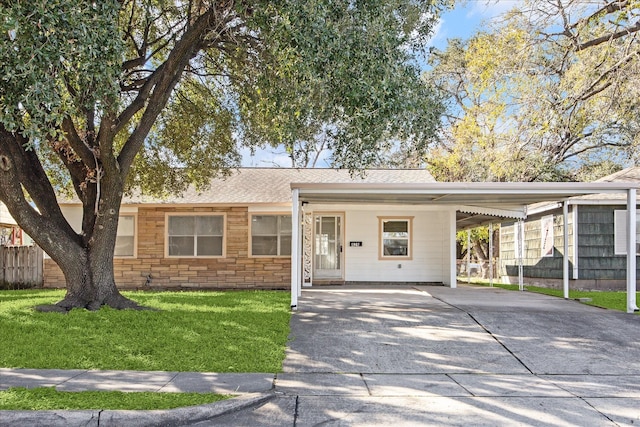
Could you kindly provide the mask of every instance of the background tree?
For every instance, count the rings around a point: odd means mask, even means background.
[[[602,164],[619,165],[637,161],[640,72],[640,44],[637,37],[640,26],[640,3],[636,0],[612,0],[593,2],[574,0],[526,0],[514,3],[513,9],[467,41],[452,40],[446,49],[431,56],[431,69],[427,76],[429,81],[440,88],[449,106],[441,142],[430,152],[429,161],[434,175],[441,180],[502,181],[547,181],[572,180],[590,176],[595,167]]]
[[[118,308],[137,307],[118,292],[113,276],[113,255],[120,204],[126,189],[159,193],[182,190],[188,185],[205,186],[212,176],[237,163],[236,144],[292,146],[295,141],[308,140],[321,129],[331,129],[335,167],[360,168],[370,164],[387,137],[427,139],[436,132],[441,109],[437,98],[420,80],[413,56],[422,48],[445,1],[392,0],[383,2],[356,2],[345,0],[220,1],[128,0],[83,1],[79,0],[1,1],[0,7],[0,197],[20,226],[52,257],[65,275],[68,293],[55,307],[64,311],[76,307],[96,309],[105,304]],[[55,196],[66,184],[83,205],[82,232],[74,232],[61,213]]]

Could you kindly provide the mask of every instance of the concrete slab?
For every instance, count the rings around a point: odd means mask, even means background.
[[[207,393],[211,392],[222,394],[255,393],[262,393],[272,390],[275,376],[274,374],[258,373],[205,373],[179,372],[165,385],[158,391],[165,392],[184,392]]]
[[[365,374],[364,378],[372,396],[383,396],[387,397],[408,396],[427,396],[468,397],[472,395],[449,376],[442,374],[420,374],[416,375],[402,374]]]
[[[640,399],[601,398],[588,398],[584,400],[591,405],[595,409],[610,419],[618,426],[632,426],[637,427],[640,423]]]
[[[589,306],[573,301],[533,293],[508,291],[496,288],[459,286],[456,290],[443,287],[430,287],[427,292],[444,303],[449,304],[472,317],[502,344],[532,372],[539,375],[551,374],[640,375],[640,316]]]
[[[375,289],[368,292],[304,292],[301,299],[300,310],[292,316],[290,340],[283,368],[285,372],[401,373],[410,374],[446,373],[454,372],[499,373],[511,374],[528,372],[524,366],[468,315],[430,297],[428,293],[409,289],[390,293],[390,289]]]
[[[265,427],[272,427],[295,426],[296,412],[297,402],[298,398],[294,396],[281,396],[262,405],[241,411],[230,412],[222,416],[199,422],[187,424],[194,427],[254,427],[258,426]]]
[[[552,381],[529,374],[525,375],[477,375],[451,374],[450,377],[458,384],[466,390],[472,395],[478,397],[510,397],[517,396],[540,397],[575,397],[575,395],[565,390],[557,385]]]
[[[636,398],[640,399],[640,376],[614,375],[574,375],[570,376],[562,375],[553,375],[540,377],[573,394],[583,398]]]
[[[14,427],[18,426],[39,427],[98,427],[100,411],[88,411],[85,410],[81,411],[0,411],[0,427]]]
[[[0,427],[28,426],[33,427],[90,427],[94,426],[111,427],[133,426],[137,427],[176,426],[190,425],[201,422],[205,425],[212,426],[212,420],[227,414],[236,414],[264,404],[274,399],[275,395],[271,393],[258,393],[254,394],[246,394],[240,397],[210,404],[166,410],[137,411],[125,410],[102,410],[54,411],[0,411]]]
[[[175,372],[151,371],[102,371],[90,370],[82,373],[55,387],[60,391],[81,391],[92,390],[113,391],[140,392],[142,391],[155,392],[159,391],[171,381],[178,374]]]
[[[369,392],[367,385],[361,375],[357,374],[311,373],[282,373],[277,375],[276,382],[275,381],[277,391],[289,395],[314,395],[318,396],[325,395],[357,395],[368,396]]]
[[[584,401],[568,398],[506,398],[440,397],[322,397],[307,396],[299,398],[296,426],[387,426],[392,425],[485,426],[512,425],[539,426],[614,426],[615,424]]]
[[[480,312],[484,311],[497,312],[503,311],[512,312],[526,312],[531,311],[556,312],[590,313],[600,309],[582,304],[573,300],[567,300],[547,295],[524,291],[511,291],[496,287],[474,286],[468,286],[461,283],[456,289],[445,286],[432,286],[420,287],[420,289],[442,302],[453,307],[466,311]]]
[[[626,314],[590,308],[590,312],[580,315],[576,313],[531,311],[518,313],[500,312],[473,312],[474,317],[534,373],[540,375],[550,374],[633,375],[640,375],[640,317]]]
[[[53,387],[70,380],[86,372],[86,370],[69,370],[47,369],[16,369],[0,368],[0,390],[5,390],[12,387],[23,387],[27,388],[48,387]]]

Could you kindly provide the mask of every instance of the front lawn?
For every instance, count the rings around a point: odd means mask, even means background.
[[[141,370],[218,372],[281,372],[289,328],[289,293],[278,291],[181,292],[122,292],[128,297],[143,305],[161,309],[157,311],[114,310],[106,307],[94,313],[83,310],[72,310],[68,314],[35,312],[32,308],[37,305],[54,303],[63,297],[63,290],[21,290],[0,292],[0,366],[18,368]]]
[[[0,410],[97,410],[101,409],[120,410],[141,410],[172,409],[187,406],[192,406],[213,403],[228,398],[229,396],[211,393],[166,393],[144,392],[95,391],[73,392],[60,392],[52,388],[42,388],[33,389],[15,388],[0,392]]]

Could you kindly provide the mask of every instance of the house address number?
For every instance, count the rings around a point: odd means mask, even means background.
[[[350,241],[350,247],[362,247],[363,245],[362,241]]]

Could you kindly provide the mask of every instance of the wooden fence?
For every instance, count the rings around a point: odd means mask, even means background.
[[[4,247],[0,247],[0,283],[9,284],[26,284],[34,286],[41,286],[43,283],[43,250],[37,246],[24,246]]]

